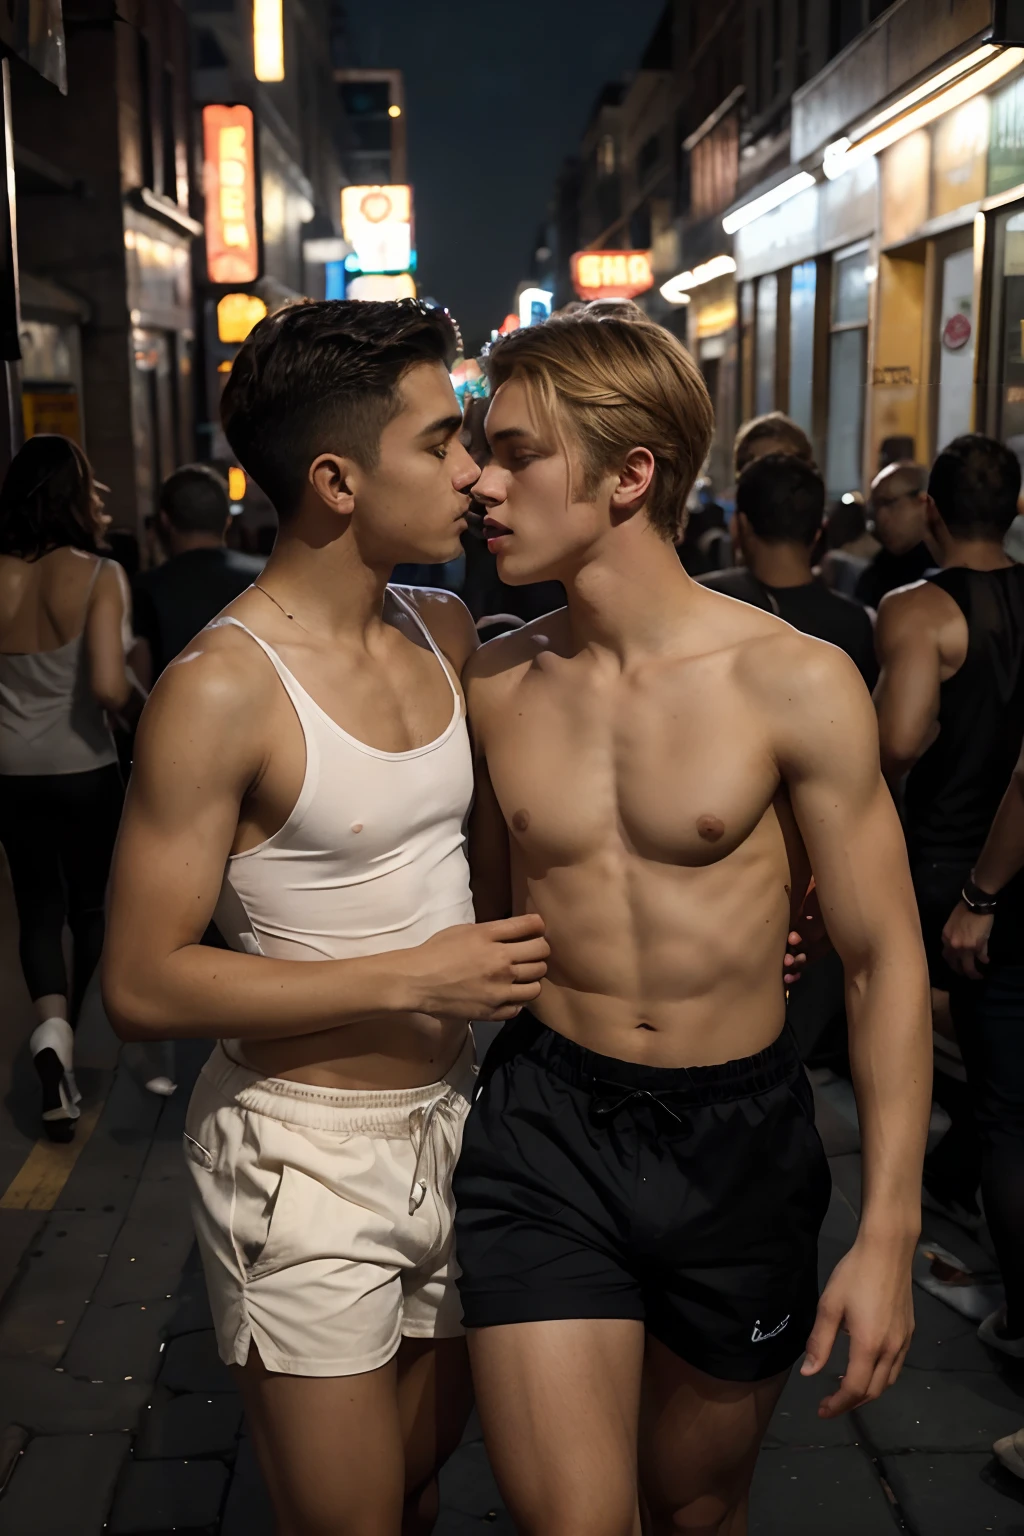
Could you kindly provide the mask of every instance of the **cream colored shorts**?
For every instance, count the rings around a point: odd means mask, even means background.
[[[374,1370],[395,1355],[402,1337],[445,1338],[463,1334],[452,1243],[453,1207],[451,1180],[475,1078],[473,1037],[444,1081],[413,1090],[374,1092],[330,1090],[263,1076],[236,1061],[220,1042],[200,1075],[187,1114],[184,1147],[194,1182],[193,1213],[223,1362],[244,1365],[253,1339],[265,1366],[273,1372],[311,1376],[342,1376]]]

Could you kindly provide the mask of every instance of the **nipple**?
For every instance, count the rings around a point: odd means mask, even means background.
[[[363,829],[364,824],[360,821],[354,821],[351,825],[350,831],[355,834],[360,833]]]
[[[696,826],[698,834],[702,839],[711,842],[717,842],[725,833],[725,823],[714,815],[704,814],[697,819]]]
[[[528,830],[530,823],[530,817],[529,812],[525,809],[520,809],[515,812],[512,817],[512,825],[515,831],[524,833]]]

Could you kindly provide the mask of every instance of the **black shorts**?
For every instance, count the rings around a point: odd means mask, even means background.
[[[817,1241],[832,1189],[829,1168],[814,1124],[812,1093],[788,1031],[759,1055],[711,1067],[660,1069],[599,1056],[547,1028],[526,1012],[502,1031],[485,1061],[455,1174],[456,1240],[464,1321],[471,1328],[555,1319],[622,1318],[642,1320],[648,1332],[693,1366],[719,1379],[753,1382],[787,1370],[803,1353],[818,1302]]]

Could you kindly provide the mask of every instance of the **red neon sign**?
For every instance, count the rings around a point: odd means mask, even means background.
[[[650,251],[633,250],[579,251],[572,256],[572,280],[578,296],[585,301],[600,298],[632,298],[651,289],[654,281]]]

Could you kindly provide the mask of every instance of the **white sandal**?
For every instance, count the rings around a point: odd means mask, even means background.
[[[73,1064],[74,1034],[67,1020],[56,1016],[43,1021],[33,1032],[29,1041],[29,1047],[43,1090],[42,1118],[49,1138],[56,1141],[70,1141],[73,1135],[75,1122],[80,1116],[81,1095],[74,1077]]]

